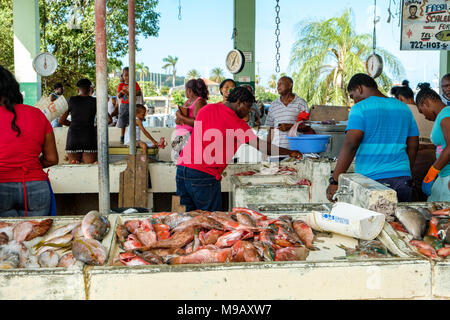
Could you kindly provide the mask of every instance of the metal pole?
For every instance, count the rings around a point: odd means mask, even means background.
[[[97,110],[98,161],[99,199],[99,211],[103,214],[110,214],[110,195],[109,172],[108,145],[108,96],[107,92],[108,88],[107,83],[107,56],[106,33],[105,18],[106,20],[106,0],[95,0],[95,23],[96,33],[95,37],[96,59],[96,76],[97,92],[96,96]]]
[[[136,122],[135,120],[136,116],[136,111],[135,107],[136,103],[136,83],[135,60],[135,0],[128,0],[128,16],[129,38],[128,42],[129,48],[129,132],[130,142],[129,149],[130,155],[136,155],[136,130],[135,132]]]

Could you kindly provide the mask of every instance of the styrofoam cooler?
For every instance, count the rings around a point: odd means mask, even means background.
[[[307,224],[312,228],[319,231],[328,231],[364,240],[372,240],[376,238],[383,229],[385,219],[385,215],[380,213],[365,209],[357,206],[342,202],[334,204],[330,213],[323,213],[313,211],[307,214]]]
[[[59,96],[53,103],[49,97],[43,97],[39,100],[35,106],[35,107],[40,109],[45,115],[49,121],[50,122],[59,117],[65,112],[68,110],[68,104],[64,96]]]

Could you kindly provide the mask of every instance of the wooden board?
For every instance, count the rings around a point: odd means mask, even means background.
[[[344,121],[348,121],[348,116],[350,109],[349,107],[335,106],[312,105],[311,110],[310,121],[323,121],[327,120]]]
[[[127,155],[127,167],[124,171],[120,173],[119,184],[119,207],[142,207],[147,208],[148,199],[147,194],[149,178],[148,171],[148,158],[140,154],[137,155]]]

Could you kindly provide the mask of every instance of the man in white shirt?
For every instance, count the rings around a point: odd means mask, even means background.
[[[441,98],[444,103],[448,106],[450,105],[450,73],[444,75],[441,80]]]
[[[308,113],[310,112],[306,101],[292,92],[293,84],[293,80],[289,77],[285,76],[280,78],[277,85],[277,89],[280,97],[273,101],[269,109],[266,124],[269,128],[268,141],[275,145],[285,148],[289,148],[289,143],[287,138],[288,132],[297,121],[298,115],[303,111]],[[300,125],[298,131],[302,132],[305,131],[310,131],[310,127],[304,125]]]

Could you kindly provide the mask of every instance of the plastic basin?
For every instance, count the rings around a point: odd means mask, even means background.
[[[288,137],[290,149],[299,151],[302,153],[320,153],[326,151],[327,145],[331,136],[329,135],[305,134],[307,135],[302,135],[295,137]]]

